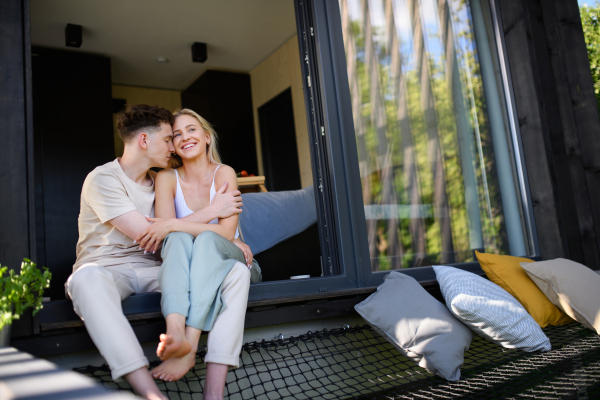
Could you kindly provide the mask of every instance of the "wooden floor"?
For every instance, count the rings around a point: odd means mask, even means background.
[[[101,386],[95,380],[75,372],[61,369],[51,362],[33,357],[29,354],[10,347],[1,347],[0,352],[0,400],[16,400],[20,399],[35,400],[39,399],[50,400],[84,399],[89,400],[98,399],[105,400],[133,400],[139,398],[129,393],[109,390]]]

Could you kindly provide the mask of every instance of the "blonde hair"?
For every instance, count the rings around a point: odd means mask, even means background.
[[[186,115],[193,117],[197,120],[203,130],[209,134],[210,138],[210,142],[207,146],[207,154],[211,163],[222,164],[220,156],[218,152],[217,143],[218,135],[210,123],[194,111],[189,109],[180,109],[173,112],[174,122],[179,116]],[[169,162],[169,167],[174,169],[179,167],[183,164],[181,158],[175,153],[173,153]]]

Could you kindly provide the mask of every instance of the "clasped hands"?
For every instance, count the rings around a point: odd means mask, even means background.
[[[176,230],[177,222],[177,218],[167,218],[169,219],[145,217],[151,224],[140,233],[133,242],[140,245],[140,250],[144,250],[144,254],[150,252],[154,254],[159,248],[167,235]],[[242,212],[241,206],[243,205],[240,190],[225,193],[227,186],[227,181],[223,186],[218,190],[210,205],[204,209],[205,215],[210,215],[214,218],[226,218]],[[243,251],[247,266],[252,266],[253,255],[249,246],[237,239],[232,242]]]

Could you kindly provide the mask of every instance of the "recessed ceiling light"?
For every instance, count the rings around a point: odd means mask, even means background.
[[[169,60],[165,57],[158,57],[157,60],[158,63],[167,63],[168,61]]]

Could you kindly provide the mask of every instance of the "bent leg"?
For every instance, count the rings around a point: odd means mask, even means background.
[[[189,311],[190,301],[190,264],[192,257],[192,252],[194,245],[194,240],[193,236],[182,232],[171,232],[165,239],[163,245],[162,254],[163,262],[159,272],[158,279],[161,290],[161,307],[164,317],[175,312],[186,317]]]
[[[162,251],[163,261],[158,278],[162,293],[161,300],[161,308],[166,320],[167,329],[166,334],[160,335],[160,342],[157,348],[157,356],[163,361],[173,358],[180,358],[191,352],[191,346],[187,339],[185,331],[185,323],[190,307],[190,264],[194,242],[193,236],[182,232],[173,232],[167,236],[164,242]]]
[[[156,353],[162,362],[174,358],[182,357],[188,354],[192,351],[192,346],[189,342],[186,335],[185,317],[177,313],[173,313],[165,316],[166,326],[166,333],[159,336],[159,342]]]
[[[236,246],[228,240],[213,232],[204,232],[195,239],[190,270],[190,309],[186,325],[205,331],[211,330],[215,320],[225,307],[222,300],[222,284],[236,262],[245,263],[243,252]]]
[[[229,365],[239,368],[239,356],[242,346],[245,316],[247,307],[250,279],[250,272],[246,265],[240,262],[237,262],[224,280],[221,294],[224,302],[227,306],[216,319],[212,331],[209,333],[207,342],[208,350],[205,360],[206,363],[212,363]]]
[[[68,295],[72,299],[75,311],[82,319],[92,340],[109,365],[113,379],[116,380],[123,376],[149,364],[133,331],[121,308],[121,302],[135,292],[129,278],[115,270],[93,264],[85,264],[78,269],[69,277],[66,287]]]

